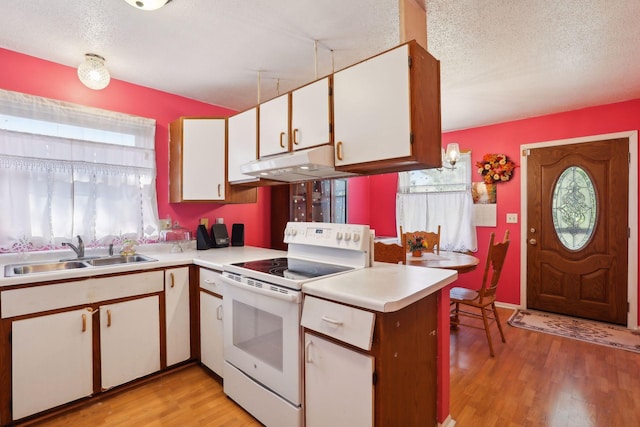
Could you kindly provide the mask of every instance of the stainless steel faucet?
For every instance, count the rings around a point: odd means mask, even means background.
[[[77,237],[78,241],[78,245],[77,247],[71,243],[69,242],[63,242],[62,245],[70,247],[76,254],[78,258],[84,258],[84,244],[80,236],[78,235]]]

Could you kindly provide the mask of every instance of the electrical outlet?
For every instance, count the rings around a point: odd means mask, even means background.
[[[506,222],[509,223],[517,223],[518,221],[518,214],[516,213],[507,213],[506,216]]]

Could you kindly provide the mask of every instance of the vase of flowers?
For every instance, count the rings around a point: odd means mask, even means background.
[[[485,183],[490,184],[510,181],[513,171],[518,166],[504,154],[485,154],[481,161],[475,162],[478,169],[478,173],[482,175]]]
[[[408,247],[411,252],[413,257],[422,257],[422,250],[428,249],[428,244],[422,237],[418,236],[414,236],[414,237],[407,240]]]

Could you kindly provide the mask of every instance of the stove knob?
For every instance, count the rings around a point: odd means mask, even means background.
[[[349,241],[351,240],[351,236],[350,233],[346,232],[348,233],[345,233],[344,239],[345,241]]]
[[[353,236],[353,240],[354,242],[358,242],[360,240],[360,236],[356,231]]]
[[[336,234],[336,238],[338,241],[342,240],[342,232],[337,232]]]
[[[293,236],[295,236],[297,233],[296,229],[292,229],[290,234]]]

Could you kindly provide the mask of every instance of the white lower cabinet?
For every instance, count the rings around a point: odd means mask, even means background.
[[[305,405],[306,427],[346,426],[353,427],[373,427],[374,389],[373,381],[374,363],[374,357],[335,344],[327,340],[311,334],[305,333]]]
[[[191,357],[190,324],[189,295],[189,267],[182,267],[166,270],[165,273],[165,297],[166,319],[166,349],[167,367],[187,360]]]
[[[71,311],[21,320],[12,322],[12,395],[13,419],[19,419],[92,394],[93,390],[92,312],[88,309],[80,309]]]
[[[160,370],[160,335],[159,302],[158,296],[151,296],[119,303],[100,306],[100,330],[102,389],[105,390]]]
[[[201,362],[210,369],[221,377],[223,377],[224,358],[223,355],[223,332],[222,299],[202,291],[200,293],[200,320],[201,342]]]

